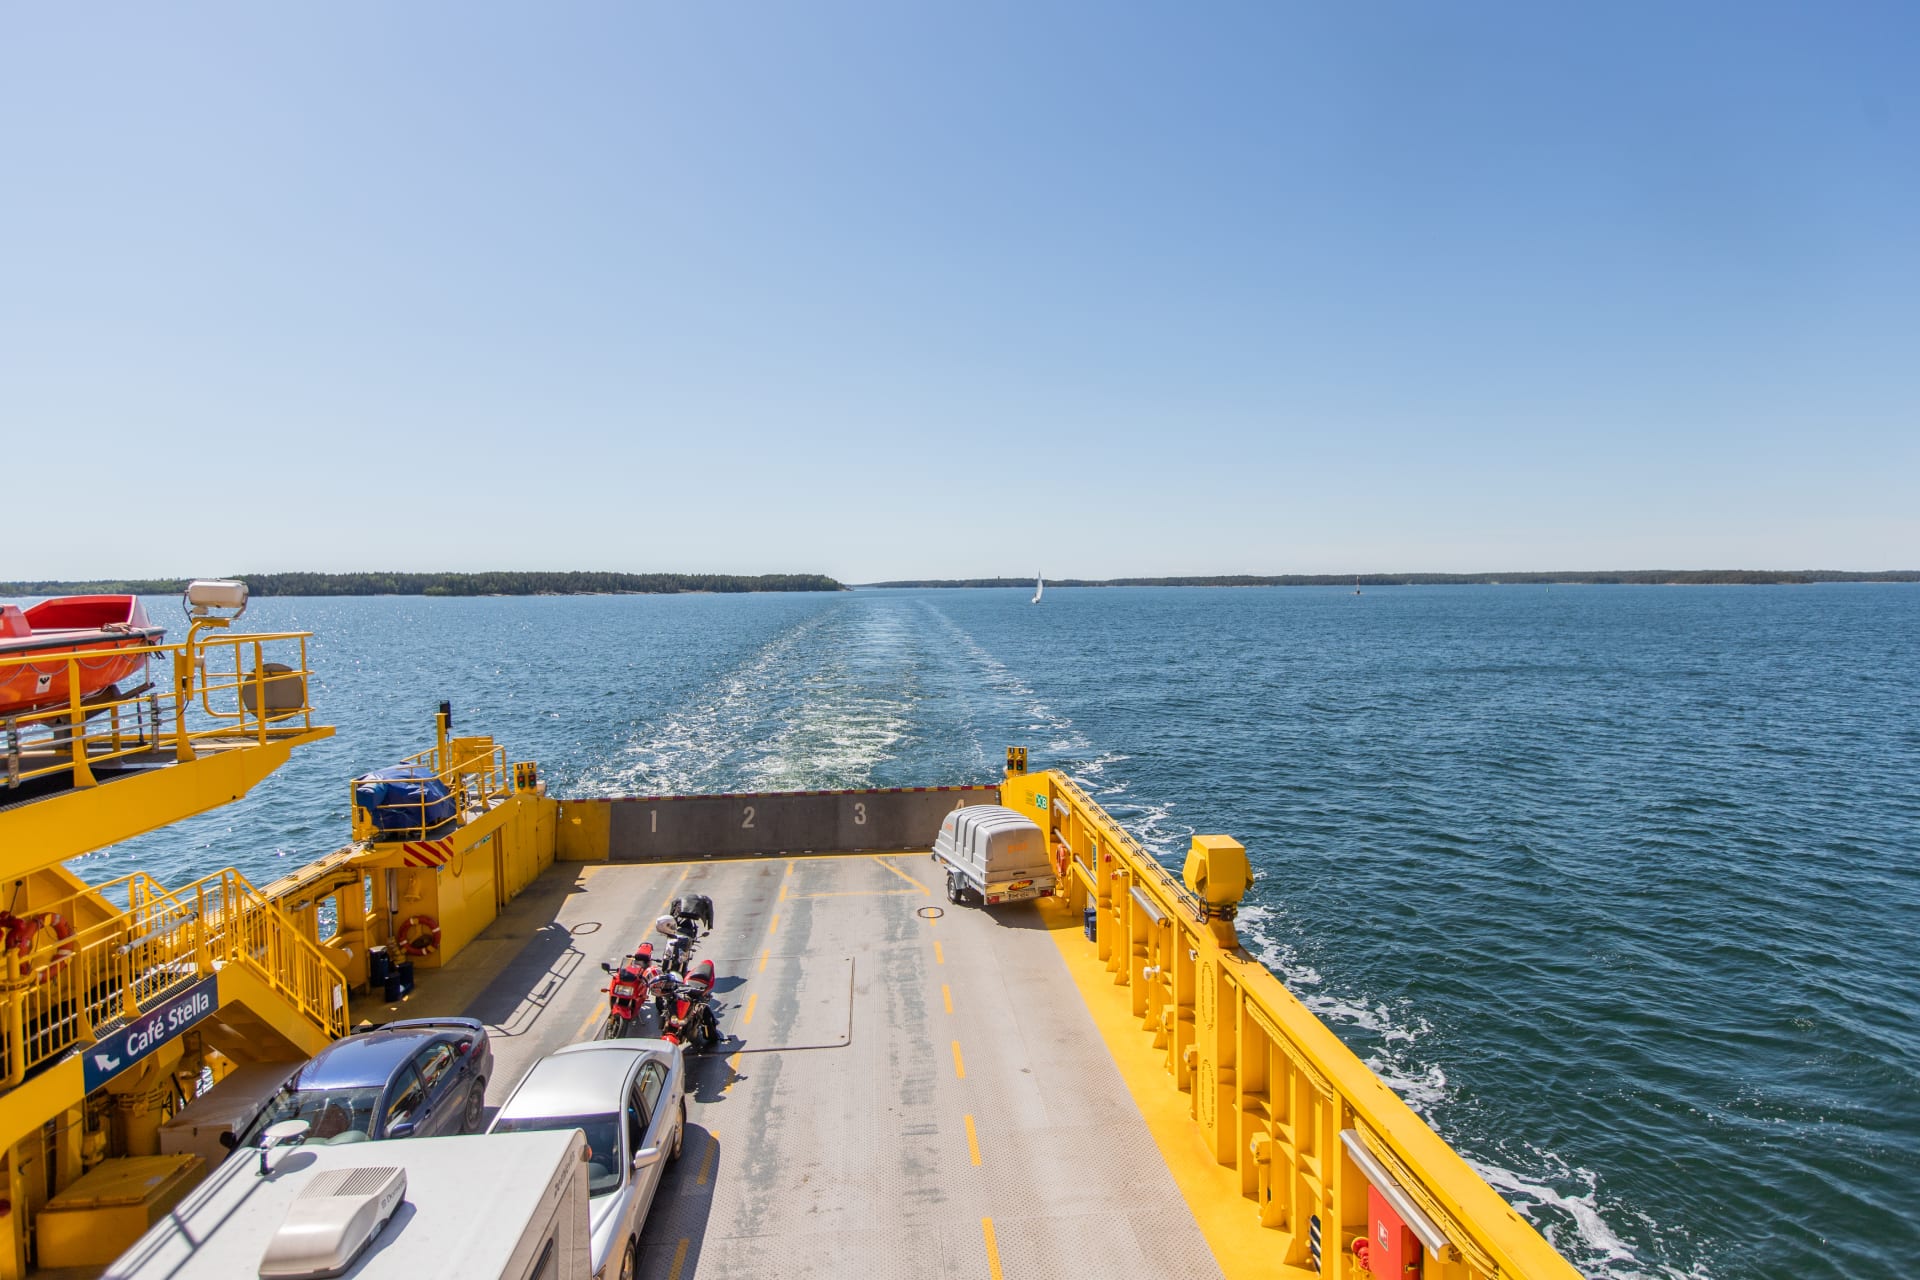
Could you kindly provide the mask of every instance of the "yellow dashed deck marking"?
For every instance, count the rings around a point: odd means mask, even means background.
[[[757,1004],[757,993],[752,993],[749,997],[742,1019],[741,1025],[745,1027],[751,1024]]]
[[[952,1045],[953,1060],[957,1078],[965,1079],[965,1072],[964,1061],[959,1040],[953,1040]]]
[[[993,1225],[990,1217],[983,1217],[981,1221],[989,1271],[992,1280],[1002,1280],[1002,1272]]]
[[[933,944],[936,962],[939,964],[944,964],[944,957],[941,943],[937,941]]]
[[[785,901],[788,896],[788,885],[783,881],[780,891],[778,895],[777,901]]]
[[[942,988],[943,1000],[945,1007],[945,1011],[950,1015],[953,1011],[952,999],[949,986],[943,983]]]
[[[923,895],[930,895],[930,891],[918,881],[900,869],[886,858],[876,859],[885,868],[914,886],[915,891]]]
[[[678,1241],[673,1258],[669,1275],[669,1280],[680,1280],[681,1274],[690,1245],[690,1239],[683,1237]],[[998,1275],[997,1266],[994,1273]],[[991,1236],[989,1228],[989,1240]]]
[[[704,1152],[700,1169],[696,1179],[696,1186],[705,1186],[711,1175],[718,1146],[717,1130],[709,1128],[708,1133],[709,1140]],[[683,1239],[682,1246],[687,1243]]]
[[[742,1054],[737,1052],[728,1059],[729,1076],[722,1088],[722,1094],[727,1093],[739,1077],[739,1065]]]
[[[769,930],[769,936],[777,931],[780,918],[779,913],[772,914]]]
[[[982,1163],[977,1137],[974,1119],[970,1113],[964,1117],[967,1137],[972,1164],[977,1167]]]
[[[758,971],[764,972],[766,968],[770,954],[770,948],[764,950],[758,964]]]
[[[604,1021],[609,1015],[609,1010],[602,1008],[597,1008],[589,1012],[587,1019],[582,1023],[572,1040],[577,1041],[584,1037],[597,1021]]]

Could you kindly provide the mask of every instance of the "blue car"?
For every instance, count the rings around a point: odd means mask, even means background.
[[[370,1140],[480,1132],[484,1115],[486,1081],[492,1070],[491,1050],[484,1025],[470,1018],[400,1020],[335,1042],[296,1070],[234,1144],[254,1147],[267,1127],[285,1120],[305,1120],[310,1125],[305,1144],[334,1145]]]

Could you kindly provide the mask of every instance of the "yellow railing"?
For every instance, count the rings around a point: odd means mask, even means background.
[[[32,948],[6,947],[0,996],[0,1041],[4,1041],[5,1085],[17,1085],[35,1068],[97,1038],[107,1029],[226,964],[245,965],[330,1037],[344,1034],[346,1023],[345,981],[318,946],[301,935],[286,915],[232,868],[171,892],[143,873],[134,873],[25,913],[35,928]],[[56,920],[70,925],[100,914],[100,899],[126,908],[61,936]]]
[[[1576,1280],[1575,1270],[1262,964],[1237,945],[1230,910],[1212,909],[1155,860],[1080,788],[1062,774],[1015,772],[1006,776],[1001,802],[1027,812],[1066,844],[1071,858],[1072,903],[1096,908],[1098,954],[1127,999],[1172,1087],[1181,1090],[1216,1162],[1235,1173],[1249,1213],[1274,1233],[1274,1262],[1334,1277],[1367,1277],[1352,1242],[1370,1235],[1368,1186],[1377,1186],[1424,1242],[1426,1280],[1481,1280],[1518,1276]]]
[[[442,734],[436,746],[406,758],[399,765],[419,772],[419,782],[430,778],[445,786],[452,816],[434,820],[432,810],[446,801],[426,798],[401,802],[386,802],[369,807],[361,805],[358,790],[364,779],[353,779],[349,785],[354,840],[395,841],[436,837],[486,811],[515,792],[525,770],[508,764],[505,749],[489,737],[449,738]]]
[[[65,693],[58,705],[41,705],[0,717],[0,764],[8,789],[38,777],[71,772],[75,786],[95,786],[95,767],[141,757],[192,760],[198,751],[249,740],[263,744],[276,736],[313,729],[306,632],[199,637],[185,643],[0,658],[0,687],[27,696],[39,685]],[[108,671],[128,670],[102,687],[89,689]]]

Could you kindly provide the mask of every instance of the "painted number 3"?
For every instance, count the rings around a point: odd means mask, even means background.
[[[853,807],[854,809],[854,822],[858,825],[865,825],[867,821],[867,816],[864,804],[863,802],[856,802]]]

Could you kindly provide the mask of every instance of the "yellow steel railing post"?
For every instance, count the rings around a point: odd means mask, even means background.
[[[5,1031],[7,1038],[7,1088],[16,1087],[24,1081],[27,1067],[27,1051],[25,1040],[24,994],[22,989],[19,953],[9,946],[5,953],[6,1008]]]
[[[267,740],[268,710],[265,663],[260,642],[255,639],[253,647],[255,661],[253,675],[256,700],[254,714],[257,720],[257,742],[264,746]]]
[[[72,764],[74,786],[81,788],[98,785],[88,761],[85,726],[85,718],[78,657],[74,656],[67,659],[69,687],[69,731],[68,746]]]
[[[175,759],[180,762],[193,761],[196,756],[190,740],[186,724],[187,710],[192,701],[193,667],[193,645],[191,641],[177,650],[173,654],[174,676],[174,717]]]
[[[196,971],[201,977],[213,973],[213,958],[206,913],[206,897],[204,881],[196,884],[195,912],[192,924],[194,939],[194,955]]]

